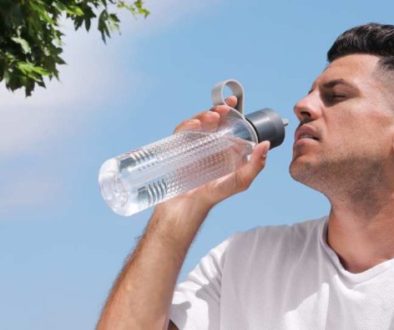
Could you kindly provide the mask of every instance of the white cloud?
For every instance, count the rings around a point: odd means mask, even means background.
[[[138,38],[154,33],[161,33],[164,29],[175,25],[178,21],[187,19],[191,16],[195,16],[203,10],[217,4],[219,0],[202,1],[194,0],[189,1],[173,0],[165,1],[147,1],[146,6],[152,12],[146,20],[141,17],[135,20],[126,12],[122,12],[121,36],[116,36],[105,45],[101,41],[98,32],[92,29],[90,33],[79,32],[75,33],[69,24],[65,25],[65,36],[64,55],[67,65],[60,67],[60,81],[53,80],[47,83],[47,89],[38,88],[31,97],[25,99],[23,91],[11,93],[5,89],[4,84],[0,84],[0,129],[2,136],[0,143],[0,154],[4,157],[12,157],[37,146],[40,143],[54,143],[54,131],[57,137],[76,133],[65,128],[64,122],[76,116],[80,118],[90,115],[91,109],[111,98],[113,93],[131,92],[136,85],[141,88],[146,79],[141,72],[136,71],[126,76],[123,71],[121,56],[127,44]],[[131,67],[133,63],[132,54],[128,54],[128,62]],[[123,90],[119,90],[119,86],[123,86]],[[117,86],[112,86],[115,81]]]
[[[0,85],[0,130],[2,134],[0,141],[0,154],[4,157],[12,157],[22,152],[29,151],[40,143],[53,143],[55,138],[60,138],[75,133],[75,128],[63,124],[72,121],[81,120],[92,114],[92,110],[100,104],[107,101],[112,97],[112,93],[119,93],[117,86],[125,86],[132,88],[130,79],[122,73],[122,68],[117,59],[116,48],[103,45],[97,36],[72,32],[65,40],[64,55],[67,65],[60,66],[60,81],[54,80],[48,82],[46,89],[37,87],[32,96],[25,98],[23,90],[13,93],[6,91],[4,85]],[[134,83],[139,78],[137,74],[133,78]],[[113,85],[116,80],[116,86]]]
[[[125,12],[121,14],[121,35],[113,37],[106,45],[102,43],[98,32],[93,29],[88,33],[80,31],[74,32],[72,26],[65,25],[64,55],[67,65],[60,67],[60,81],[48,81],[46,89],[37,88],[31,97],[25,98],[23,90],[13,93],[6,90],[3,83],[0,84],[0,170],[2,161],[34,153],[41,148],[58,144],[61,140],[79,133],[78,121],[82,122],[95,114],[96,108],[103,103],[110,103],[113,98],[120,98],[125,91],[129,95],[134,90],[141,91],[150,80],[137,68],[133,68],[133,56],[138,50],[137,39],[150,37],[149,35],[161,33],[167,28],[173,27],[179,22],[200,14],[205,9],[209,9],[221,0],[202,1],[198,0],[183,1],[179,0],[168,0],[164,1],[147,1],[146,5],[152,13],[146,20],[141,17],[135,20]],[[23,177],[9,173],[3,176],[6,180],[0,188],[0,209],[49,203],[55,192],[60,189],[61,182],[51,179],[44,172],[27,175]],[[126,75],[123,66],[126,62],[128,67]],[[125,61],[125,51],[128,56]]]
[[[214,6],[220,4],[223,0],[191,0],[187,1],[177,0],[155,1],[147,0],[144,2],[146,7],[150,10],[150,14],[146,20],[140,17],[133,24],[129,24],[125,29],[121,29],[128,33],[130,32],[137,36],[140,35],[144,37],[148,34],[159,33],[166,29],[171,27],[180,22],[185,21],[192,17],[202,14],[203,10],[207,14],[211,13]],[[122,16],[122,22],[128,21],[124,13]]]

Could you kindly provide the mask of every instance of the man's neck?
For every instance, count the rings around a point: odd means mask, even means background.
[[[345,269],[351,272],[358,273],[366,270],[386,260],[394,258],[394,194],[387,196],[369,196],[367,204],[363,198],[358,202],[353,199],[347,199],[348,203],[343,199],[332,203],[332,208],[329,216],[327,240],[328,244],[338,255]]]

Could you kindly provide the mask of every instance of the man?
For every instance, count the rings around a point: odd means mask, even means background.
[[[348,30],[338,38],[328,53],[329,65],[314,82],[308,94],[295,105],[295,113],[301,124],[296,131],[290,172],[294,179],[322,193],[330,200],[331,213],[325,218],[288,226],[260,228],[232,237],[214,249],[173,293],[177,277],[188,248],[211,208],[220,201],[247,188],[264,166],[269,144],[265,141],[256,147],[249,162],[236,172],[160,205],[155,210],[142,239],[117,280],[101,316],[98,329],[253,329],[394,329],[394,55],[394,25],[369,24]],[[214,128],[226,107],[220,106],[181,124],[177,130],[199,127]],[[234,107],[236,100],[232,96],[227,102]]]

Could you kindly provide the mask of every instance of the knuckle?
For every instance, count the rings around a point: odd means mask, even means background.
[[[239,177],[238,181],[237,186],[239,190],[239,191],[243,191],[247,190],[250,186],[252,182],[252,179],[248,176],[242,176],[244,177]]]
[[[183,122],[179,124],[175,127],[174,131],[176,132],[182,130],[182,127],[186,126],[185,125],[185,123]]]
[[[192,119],[188,119],[190,120],[185,120],[183,121],[175,127],[175,132],[176,132],[186,129],[186,127],[187,127],[194,123],[194,120]]]
[[[213,119],[216,119],[217,115],[217,113],[212,111],[208,111],[201,113],[200,118],[200,119],[204,121],[209,121]]]
[[[194,118],[199,118],[204,117],[211,112],[210,110],[206,110],[206,111],[201,112],[197,114]]]

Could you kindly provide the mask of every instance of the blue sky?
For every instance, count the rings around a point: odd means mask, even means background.
[[[123,17],[122,32],[103,45],[97,33],[74,32],[65,24],[65,58],[68,65],[61,68],[61,81],[49,82],[47,90],[37,90],[33,97],[25,99],[22,93],[11,94],[0,84],[0,212],[0,329],[93,329],[108,292],[126,257],[133,248],[149,218],[151,209],[126,219],[116,215],[103,203],[98,190],[97,177],[99,167],[106,159],[169,135],[178,123],[209,107],[211,87],[218,81],[234,77],[244,85],[246,95],[245,112],[251,112],[264,107],[272,107],[290,120],[284,145],[270,152],[267,167],[249,190],[218,205],[211,213],[190,251],[180,277],[184,276],[208,250],[233,233],[258,226],[291,223],[324,215],[328,210],[328,203],[321,195],[293,181],[288,172],[294,130],[297,124],[292,108],[297,99],[306,93],[315,77],[326,66],[325,53],[337,35],[352,26],[373,21],[393,24],[394,5],[392,1],[340,1],[320,2],[303,0],[297,1],[282,1],[165,0],[158,2],[146,2],[152,13],[147,20]]]

